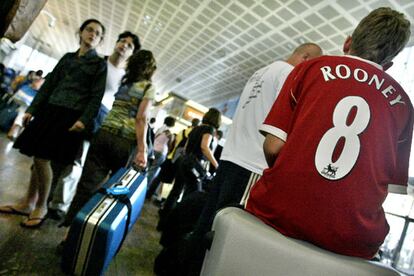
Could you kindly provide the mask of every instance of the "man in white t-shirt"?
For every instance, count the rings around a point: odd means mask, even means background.
[[[321,55],[322,51],[320,47],[313,43],[305,43],[296,48],[290,57],[285,61],[276,61],[267,66],[260,69],[254,73],[245,86],[240,98],[239,103],[228,134],[221,157],[220,164],[213,182],[208,201],[204,208],[196,227],[195,235],[202,235],[210,229],[216,210],[229,205],[243,204],[251,185],[255,183],[260,176],[267,165],[263,152],[263,145],[264,137],[258,132],[260,127],[278,95],[286,78],[295,66],[302,62]]]
[[[138,36],[128,31],[125,31],[119,35],[113,53],[107,57],[107,75],[105,91],[104,95],[101,102],[101,107],[98,115],[95,121],[94,132],[98,130],[103,120],[111,109],[112,109],[112,105],[115,99],[114,95],[118,91],[122,78],[125,74],[126,61],[133,53],[139,50],[141,46],[139,40]]]
[[[176,121],[174,117],[168,116],[164,119],[164,124],[156,131],[153,146],[154,154],[154,158],[148,167],[147,178],[147,182],[151,183],[154,178],[159,174],[160,167],[165,160],[168,154],[172,150],[174,139],[174,137],[170,129],[174,127]]]
[[[140,42],[138,36],[126,30],[118,36],[114,50],[110,56],[104,57],[107,61],[107,74],[105,92],[101,102],[101,106],[98,114],[94,121],[93,134],[97,131],[108,113],[111,109],[114,101],[114,96],[120,86],[122,78],[125,74],[126,61],[132,54],[141,48]],[[89,147],[89,141],[85,141],[78,160],[76,160],[74,165],[65,166],[52,162],[53,177],[52,188],[49,199],[49,217],[53,219],[61,219],[68,209],[76,191],[77,184],[80,178],[84,161]]]

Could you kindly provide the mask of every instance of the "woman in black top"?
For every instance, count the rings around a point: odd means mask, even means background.
[[[211,107],[203,117],[201,125],[194,128],[189,135],[185,149],[185,154],[176,161],[177,168],[174,185],[169,195],[166,200],[162,210],[160,213],[160,221],[158,227],[161,231],[166,218],[174,206],[180,195],[182,190],[184,189],[184,197],[198,189],[198,179],[202,178],[207,173],[202,165],[202,160],[208,160],[213,167],[218,168],[218,163],[214,157],[211,147],[213,137],[216,131],[220,127],[221,121],[221,115],[220,111]]]
[[[21,204],[0,207],[0,212],[24,214],[28,215],[28,219],[20,224],[24,227],[31,228],[39,227],[45,219],[47,212],[47,200],[50,189],[52,174],[50,166],[50,159],[65,164],[69,164],[73,162],[79,150],[85,134],[92,126],[92,122],[98,111],[105,88],[106,76],[106,62],[96,54],[95,49],[103,39],[105,28],[97,19],[89,19],[84,22],[79,29],[80,47],[75,53],[68,53],[63,56],[53,70],[47,77],[45,82],[39,91],[23,117],[23,123],[26,128],[16,141],[14,147],[19,149],[24,155],[33,156],[33,163],[29,189],[26,196]]]

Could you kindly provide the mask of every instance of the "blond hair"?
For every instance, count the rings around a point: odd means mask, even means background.
[[[404,48],[410,37],[410,23],[403,14],[388,7],[382,7],[374,10],[361,20],[352,35],[352,42],[350,48],[352,54],[375,62],[379,64],[385,64],[389,62]]]
[[[300,54],[304,53],[310,49],[308,48],[313,48],[318,51],[322,54],[322,50],[318,44],[310,42],[309,42],[299,45],[293,52],[293,54]]]

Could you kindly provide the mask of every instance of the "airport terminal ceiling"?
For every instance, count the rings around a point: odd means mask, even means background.
[[[78,42],[75,31],[86,18],[96,18],[104,23],[107,30],[105,40],[98,50],[105,55],[111,53],[117,35],[126,29],[138,34],[145,49],[153,51],[159,64],[154,80],[158,93],[173,91],[182,96],[207,106],[211,106],[226,102],[239,96],[245,83],[254,71],[276,59],[284,59],[298,45],[304,42],[317,42],[327,54],[341,54],[342,44],[346,36],[351,34],[358,21],[373,9],[382,6],[389,6],[405,13],[412,23],[412,37],[409,44],[414,45],[414,1],[410,0],[293,0],[289,1],[267,0],[258,1],[250,0],[98,0],[48,0],[43,12],[38,17],[30,29],[26,42],[30,46],[37,46],[43,52],[59,59],[65,52],[77,50]]]

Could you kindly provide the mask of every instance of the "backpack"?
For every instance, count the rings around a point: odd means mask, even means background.
[[[182,132],[182,139],[179,143],[178,142],[177,149],[180,148],[184,148],[186,144],[188,137],[189,136],[186,136],[185,132],[185,128]]]

